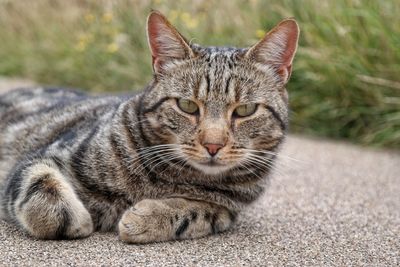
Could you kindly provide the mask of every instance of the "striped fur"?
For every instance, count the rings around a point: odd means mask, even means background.
[[[35,88],[16,90],[0,96],[0,217],[18,225],[34,237],[46,239],[77,238],[88,236],[95,230],[107,231],[118,230],[121,239],[126,242],[141,243],[198,237],[226,230],[232,225],[239,211],[259,197],[263,190],[277,151],[285,135],[288,113],[285,79],[280,76],[279,66],[258,61],[254,49],[206,47],[190,44],[156,11],[149,18],[149,37],[152,50],[155,75],[153,80],[143,92],[136,95],[92,97],[76,91],[53,88]],[[244,103],[258,103],[258,108],[254,114],[245,118],[234,118],[233,113],[236,107]],[[200,107],[196,116],[185,113],[176,105],[179,98],[190,99]],[[223,146],[214,157],[210,156],[204,144],[223,139]],[[171,57],[168,49],[176,37]]]

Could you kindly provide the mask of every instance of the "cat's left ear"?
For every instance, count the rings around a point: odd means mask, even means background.
[[[189,58],[195,56],[187,41],[169,22],[159,11],[152,11],[148,17],[147,26],[148,41],[151,51],[152,57],[153,69],[156,74],[162,72],[167,64],[176,60]]]
[[[264,38],[248,50],[246,56],[260,63],[272,66],[285,84],[287,83],[290,77],[292,69],[292,62],[297,49],[299,36],[299,27],[297,23],[294,19],[286,19],[281,22],[274,28],[264,36]]]

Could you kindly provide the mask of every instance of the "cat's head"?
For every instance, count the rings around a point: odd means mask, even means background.
[[[142,114],[144,134],[149,143],[154,146],[155,155],[163,157],[165,161],[172,160],[180,164],[184,162],[207,175],[216,175],[238,167],[252,169],[256,165],[269,164],[267,159],[283,139],[288,121],[288,98],[285,86],[289,79],[292,68],[292,61],[297,48],[299,29],[294,19],[283,20],[261,40],[250,48],[202,47],[189,42],[158,12],[154,11],[148,17],[148,38],[152,56],[154,76],[154,81],[142,98]]]

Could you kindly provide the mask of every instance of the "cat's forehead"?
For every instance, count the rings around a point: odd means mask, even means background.
[[[255,102],[264,102],[269,96],[268,88],[274,87],[275,83],[273,77],[264,72],[257,69],[254,64],[243,56],[247,50],[246,48],[225,47],[203,47],[191,44],[193,50],[198,57],[189,61],[182,61],[173,65],[168,74],[163,80],[165,84],[164,90],[172,93],[174,97],[181,97],[198,100],[209,105],[215,110],[219,104],[221,109],[229,104]]]
[[[196,99],[215,104],[215,101],[223,103],[229,102],[232,103],[258,101],[261,92],[257,90],[262,87],[261,83],[265,83],[266,74],[258,71],[250,64],[243,59],[243,56],[247,50],[246,48],[224,47],[217,47],[213,46],[209,47],[197,47],[197,52],[201,52],[202,69],[196,74],[200,80],[198,89],[194,91]]]
[[[194,44],[192,44],[191,47],[196,54],[201,55],[202,58],[212,61],[212,60],[223,59],[228,59],[235,60],[237,55],[242,54],[247,50],[246,48],[226,47],[213,46],[209,46],[205,47]]]

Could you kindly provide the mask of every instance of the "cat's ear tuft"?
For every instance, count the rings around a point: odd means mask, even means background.
[[[269,65],[276,69],[277,73],[285,84],[287,83],[290,77],[292,68],[292,62],[297,49],[299,36],[299,27],[297,23],[294,19],[286,19],[281,22],[274,28],[264,36],[265,37],[247,51],[246,55],[251,58],[260,63]]]
[[[159,73],[163,71],[163,67],[170,62],[179,59],[184,59],[189,58],[193,56],[193,52],[185,38],[178,32],[160,12],[156,11],[152,11],[148,17],[147,24],[147,30],[148,40],[151,51],[152,57],[153,69],[155,73]]]

